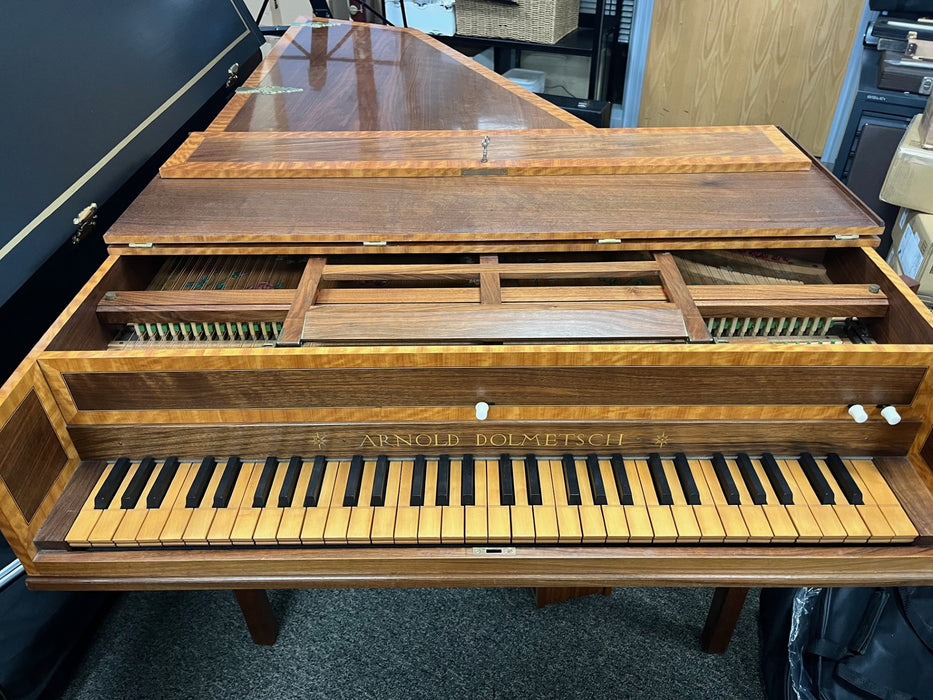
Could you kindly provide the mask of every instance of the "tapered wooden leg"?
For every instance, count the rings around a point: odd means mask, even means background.
[[[724,653],[728,647],[749,589],[745,588],[716,588],[714,594],[711,605],[701,637],[701,648],[708,653]]]
[[[533,590],[538,608],[542,608],[548,605],[588,595],[599,594],[609,596],[612,590],[612,587],[545,587],[543,588],[534,588]]]
[[[247,590],[235,590],[236,597],[244,616],[247,627],[254,642],[259,645],[273,645],[276,641],[279,631],[279,624],[265,590],[245,589]]]

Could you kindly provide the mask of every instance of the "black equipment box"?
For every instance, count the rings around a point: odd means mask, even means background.
[[[611,106],[608,101],[582,99],[566,96],[540,93],[539,96],[547,100],[553,104],[594,126],[608,128],[610,124]]]
[[[880,52],[878,76],[878,87],[882,89],[906,92],[922,95],[930,95],[933,90],[933,61],[924,61],[906,58],[901,54],[890,51]]]

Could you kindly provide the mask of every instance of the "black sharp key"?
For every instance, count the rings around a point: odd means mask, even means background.
[[[224,508],[228,507],[234,486],[241,470],[242,463],[239,457],[235,456],[231,456],[227,461],[218,487],[213,497],[213,508]]]
[[[728,505],[741,505],[740,495],[736,485],[728,468],[726,461],[721,453],[715,453],[712,458],[712,462],[714,470]]]
[[[780,504],[785,505],[793,505],[793,494],[785,478],[772,454],[765,452],[762,456],[761,461],[766,474]]]
[[[671,490],[665,474],[659,453],[651,453],[648,458],[648,465],[654,488],[660,505],[673,505],[673,499]]]
[[[612,454],[610,458],[614,479],[621,505],[634,505],[632,492],[628,478],[625,469],[624,460],[621,454]]]
[[[150,478],[155,466],[155,459],[151,457],[145,457],[140,463],[121,498],[121,508],[126,509],[134,508],[138,502],[144,488]]]
[[[475,498],[474,487],[475,483],[474,462],[472,455],[467,454],[462,456],[461,467],[461,505],[475,505]]]
[[[314,507],[318,505],[325,471],[327,464],[324,456],[318,454],[315,458],[305,497],[304,504],[305,507]]]
[[[587,455],[587,468],[593,499],[594,505],[607,505],[608,503],[604,485],[602,478],[598,456],[594,454]]]
[[[749,457],[746,453],[739,453],[737,456],[737,463],[744,482],[748,490],[753,503],[756,505],[763,505],[767,504],[767,500],[766,493],[759,479],[752,463]]]
[[[121,457],[115,463],[95,497],[95,509],[102,510],[108,508],[121,484],[125,478],[131,465],[129,458]]]
[[[525,456],[524,462],[526,479],[526,486],[529,505],[543,505],[539,471],[536,456],[531,454]]]
[[[186,508],[195,508],[199,507],[202,501],[216,465],[214,457],[208,456],[203,459],[193,482],[186,496]]]
[[[303,461],[300,456],[294,456],[290,458],[289,463],[280,491],[278,498],[278,506],[283,508],[286,507],[291,507],[294,497]]]
[[[363,465],[363,458],[360,454],[352,457],[343,500],[343,507],[354,507],[358,504],[362,481]]]
[[[822,505],[834,505],[834,495],[828,483],[825,479],[821,471],[810,453],[802,453],[798,461],[814,492]]]
[[[827,455],[826,461],[831,473],[842,491],[845,497],[851,505],[864,505],[863,496],[861,491],[855,482],[838,454],[831,453]]]
[[[424,506],[424,501],[426,474],[426,458],[422,455],[416,455],[413,466],[410,502],[410,506]]]
[[[386,455],[378,455],[375,468],[372,493],[370,503],[370,507],[380,507],[385,505],[385,498],[387,486],[388,466],[388,459]]]
[[[501,454],[499,461],[499,478],[500,500],[500,505],[516,505],[514,482],[511,456],[507,454]]]
[[[165,461],[152,487],[147,495],[147,508],[154,509],[160,507],[169,487],[174,479],[177,473],[179,465],[179,460],[175,457],[169,457]]]
[[[701,505],[700,495],[698,489],[690,468],[689,463],[684,453],[676,453],[674,459],[674,466],[688,505]]]
[[[448,455],[442,455],[438,458],[437,465],[437,482],[435,500],[435,506],[449,506],[450,478],[450,459]]]
[[[580,489],[576,472],[575,457],[570,454],[565,454],[562,459],[563,473],[567,495],[568,505],[582,505],[582,500],[580,494]]]
[[[267,458],[262,471],[254,494],[253,503],[253,508],[262,508],[266,506],[271,491],[272,483],[278,467],[278,458],[269,456]]]

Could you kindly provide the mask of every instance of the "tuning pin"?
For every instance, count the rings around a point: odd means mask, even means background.
[[[475,405],[476,417],[479,420],[486,420],[489,410],[489,404],[481,401]]]
[[[896,408],[891,405],[881,406],[880,413],[889,425],[896,425],[901,421],[901,417]]]
[[[854,404],[849,406],[848,411],[849,414],[856,423],[865,423],[868,419],[868,415],[863,406],[859,404]]]

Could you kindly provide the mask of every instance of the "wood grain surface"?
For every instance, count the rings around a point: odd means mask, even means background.
[[[97,315],[102,323],[113,324],[140,322],[214,321],[219,319],[232,322],[263,321],[284,321],[295,297],[295,290],[234,290],[226,291],[202,290],[197,292],[187,291],[120,291],[108,293],[97,305]]]
[[[489,554],[466,547],[364,547],[339,549],[282,547],[235,550],[106,552],[43,552],[35,559],[39,574],[29,578],[33,589],[107,589],[111,590],[264,587],[541,586],[591,585],[600,586],[676,586],[927,585],[933,576],[933,548],[926,546],[823,546],[732,546],[518,547],[514,554]]]
[[[768,126],[694,128],[569,130],[565,129],[355,133],[301,132],[282,133],[240,132],[197,133],[159,169],[162,178],[427,177],[482,175],[486,174],[535,175],[777,171],[809,169],[810,159],[786,139],[778,129]]]
[[[661,126],[774,123],[786,128],[810,153],[821,154],[836,105],[862,9],[862,3],[845,0],[657,0],[654,9],[639,119],[639,126]]]
[[[769,317],[839,317],[880,318],[885,316],[888,308],[887,296],[873,292],[865,285],[689,285],[687,289],[702,316]],[[501,301],[505,303],[522,302],[663,302],[668,298],[661,286],[602,286],[590,285],[568,286],[508,287],[501,290]],[[478,289],[467,287],[406,287],[377,289],[355,288],[332,288],[319,290],[318,302],[322,304],[394,303],[459,303],[480,301]]]
[[[0,532],[29,573],[33,573],[32,559],[36,552],[33,537],[59,497],[78,462],[77,455],[61,414],[35,360],[36,351],[9,378],[0,391],[0,445],[4,449],[0,461]]]
[[[301,330],[305,315],[310,307],[315,304],[326,265],[326,259],[312,256],[307,261],[301,280],[295,293],[293,301],[285,320],[278,341],[280,345],[298,345],[300,341]]]
[[[925,367],[834,367],[830,366],[748,367],[604,366],[570,367],[528,367],[524,366],[474,367],[242,370],[208,369],[166,372],[152,369],[133,372],[64,372],[63,381],[78,411],[182,410],[406,406],[472,406],[479,400],[504,406],[539,405],[703,405],[715,402],[728,405],[791,405],[910,404],[925,373]]]
[[[212,131],[367,131],[556,128],[592,128],[587,124],[418,31],[356,23],[332,21],[315,23],[316,27],[293,25],[257,70],[245,82],[243,88],[288,87],[298,91],[275,94],[242,93],[235,96],[207,130]]]
[[[878,421],[860,425],[848,418],[836,420],[613,420],[483,421],[388,422],[255,424],[213,423],[198,425],[174,424],[131,425],[76,425],[71,428],[75,443],[87,459],[114,459],[119,455],[130,454],[200,460],[207,455],[235,455],[260,461],[271,455],[395,455],[399,456],[455,454],[497,455],[507,452],[555,455],[555,451],[608,454],[615,452],[643,456],[652,451],[668,455],[678,452],[708,455],[714,452],[796,454],[803,452],[903,456],[916,432],[918,420],[904,421],[893,427]]]
[[[881,318],[885,316],[889,307],[887,296],[880,292],[873,292],[866,284],[838,285],[692,285],[687,288],[704,317],[719,316],[753,317],[760,316],[785,317],[806,317],[811,316]]]
[[[872,326],[877,340],[883,343],[904,344],[933,344],[933,314],[891,269],[874,250],[864,249],[856,252],[848,250],[838,251],[829,259],[827,269],[834,283],[852,283],[857,280],[863,283],[876,284],[889,301],[889,313]]]
[[[490,176],[471,178],[466,188],[459,178],[435,178],[427,188],[422,178],[326,178],[318,180],[175,180],[155,179],[104,237],[108,244],[196,245],[219,250],[222,244],[263,244],[271,248],[303,243],[340,244],[365,252],[363,244],[418,244],[425,253],[457,244],[472,246],[520,244],[544,248],[547,241],[644,239],[657,250],[679,239],[736,246],[732,238],[820,238],[825,246],[852,242],[832,240],[834,236],[874,236],[881,233],[877,218],[821,170],[812,166],[808,171],[661,175],[508,177]]]
[[[901,458],[884,458],[878,460],[877,467],[895,497],[895,501],[905,509],[920,536],[918,542],[926,544],[933,544],[933,495],[928,489],[923,478],[919,475],[914,465],[909,460]]]
[[[691,342],[710,342],[710,336],[705,326],[700,312],[691,294],[686,285],[673,257],[670,253],[654,253],[654,258],[659,267],[659,273],[664,290],[669,299],[679,307],[683,315],[683,320]]]
[[[624,238],[590,238],[555,240],[540,242],[528,240],[508,240],[487,242],[457,243],[411,241],[382,241],[365,244],[353,241],[318,243],[277,242],[273,237],[264,243],[174,244],[163,243],[138,246],[118,244],[108,246],[109,254],[127,257],[209,255],[250,255],[265,254],[288,255],[371,255],[374,246],[389,254],[443,254],[562,253],[650,252],[662,247],[669,251],[702,250],[797,250],[801,249],[854,248],[879,245],[879,236],[814,235],[796,236],[747,237],[732,231],[727,238],[710,237],[670,239],[660,242],[656,239],[628,236]]]
[[[61,495],[56,501],[54,507],[35,536],[35,543],[40,548],[63,548],[67,533],[91,492],[103,473],[108,463],[104,460],[81,462]]]
[[[468,304],[369,304],[313,307],[305,317],[301,340],[313,343],[404,343],[569,341],[592,342],[639,340],[674,341],[687,339],[682,311],[662,302],[654,302],[655,308],[637,308],[648,307],[649,303],[627,305],[551,304],[472,305]]]
[[[0,430],[0,476],[26,522],[30,522],[50,489],[67,463],[68,457],[34,389],[26,397]],[[30,469],[22,468],[24,464],[30,464]]]

